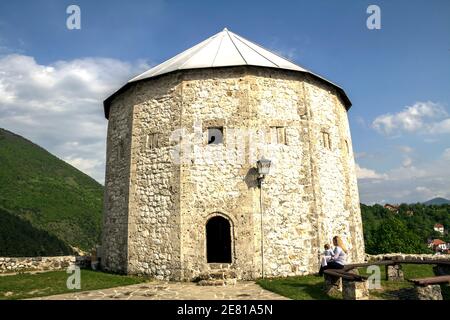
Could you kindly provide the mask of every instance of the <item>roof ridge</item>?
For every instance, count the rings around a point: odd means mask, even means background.
[[[154,73],[164,68],[170,68],[177,60],[177,58],[179,58],[188,51],[190,51],[189,54],[188,59],[193,58],[191,57],[206,45],[214,38],[218,36],[218,34],[215,34],[193,46],[181,52],[169,59],[140,74],[128,81],[128,82],[132,82],[138,80],[143,79],[147,76],[143,76],[151,72]],[[187,61],[186,61],[182,64],[184,65]],[[180,67],[176,68],[178,70],[179,68]]]
[[[212,66],[214,66],[215,61],[220,50],[221,44],[222,46],[223,38],[224,37],[221,37],[219,45],[213,59],[211,67]],[[226,29],[227,28],[223,29],[226,30]]]
[[[243,55],[238,48],[234,42],[230,34],[230,33],[234,35],[234,34],[235,33],[229,32],[227,28],[224,28],[223,32],[227,32],[226,33],[230,39],[236,49],[240,55],[241,57],[244,61],[247,66],[248,64],[248,63],[246,59],[245,59]]]
[[[253,51],[263,58],[279,68],[280,68],[280,65],[274,62],[268,58],[263,55],[259,52],[253,48],[249,46],[243,41],[239,38],[243,38],[242,39],[250,42],[256,45],[256,44],[242,37],[238,36],[238,35],[233,33],[233,34],[236,38],[238,40],[244,45],[246,46]],[[260,46],[259,47],[261,48],[270,52],[270,51]]]
[[[243,37],[239,35],[235,34],[233,34],[239,38],[243,38],[242,39],[247,41],[264,50],[268,51],[268,52],[273,54],[279,58],[283,59],[303,69],[307,70],[307,69],[299,65],[295,62],[288,58],[283,56],[280,54],[275,52],[270,49],[268,49],[257,43]],[[250,47],[252,49],[256,52],[258,52],[257,51]],[[267,60],[272,61],[270,60],[266,58]]]
[[[175,69],[179,70],[183,68],[182,67],[192,59],[194,55],[202,49],[208,44],[215,38],[219,35],[217,34],[216,34],[203,41],[205,45],[203,45],[193,52],[180,66]]]

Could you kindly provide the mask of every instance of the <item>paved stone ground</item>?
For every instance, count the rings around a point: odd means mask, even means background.
[[[199,286],[194,283],[186,282],[166,282],[154,281],[156,282],[144,283],[128,286],[84,292],[65,294],[36,298],[38,300],[287,300],[287,298],[263,289],[255,283],[250,281],[238,281],[236,285],[222,286]]]

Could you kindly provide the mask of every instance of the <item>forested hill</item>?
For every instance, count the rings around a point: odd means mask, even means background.
[[[443,235],[434,231],[434,225],[438,223],[443,225],[446,231],[450,228],[450,204],[434,205],[418,204],[403,204],[399,206],[397,212],[385,209],[383,206],[376,204],[372,206],[361,204],[361,211],[363,223],[366,252],[372,254],[393,252],[414,253],[431,253],[426,244],[428,239],[440,239],[450,243],[450,238],[447,232]]]
[[[67,254],[71,252],[70,245],[84,250],[89,250],[100,241],[103,188],[100,184],[90,177],[31,142],[22,137],[0,128],[0,256],[26,256]]]

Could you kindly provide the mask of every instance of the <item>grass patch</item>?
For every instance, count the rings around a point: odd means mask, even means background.
[[[126,276],[107,273],[88,270],[81,270],[81,290],[71,290],[67,289],[66,282],[69,275],[64,271],[56,271],[33,274],[21,274],[6,276],[0,276],[0,300],[13,300],[67,293],[71,293],[101,289],[136,284],[144,282],[148,279],[142,277],[130,276]]]
[[[342,299],[341,295],[335,296],[329,296],[323,292],[324,278],[311,275],[306,276],[291,277],[283,278],[261,279],[256,282],[263,288],[294,300],[333,300]],[[385,276],[384,266],[380,266],[381,272],[381,285],[382,289],[376,290],[370,290],[370,300],[397,300],[407,298],[410,290],[415,286],[406,279],[430,277],[434,276],[433,265],[411,265],[404,264],[403,269],[405,281],[388,281],[384,280]],[[444,300],[450,300],[450,285],[441,285],[441,289]],[[358,269],[360,275],[368,275],[365,268]]]
[[[408,292],[415,286],[410,282],[406,280],[408,279],[432,277],[435,276],[433,269],[433,265],[425,265],[403,264],[402,268],[404,275],[405,281],[389,281],[385,280],[384,267],[381,267],[381,285],[382,289],[378,290],[370,290],[370,294],[372,299],[393,300],[397,300],[402,299],[402,296],[408,296]],[[441,285],[441,289],[444,300],[450,300],[450,293],[449,286],[444,284],[445,285]],[[367,274],[363,268],[358,270],[360,274]]]
[[[297,300],[330,300],[341,299],[341,297],[337,296],[336,297],[325,294],[323,290],[324,282],[323,277],[320,277],[312,275],[302,276],[282,278],[261,279],[256,282],[263,288],[289,298]]]

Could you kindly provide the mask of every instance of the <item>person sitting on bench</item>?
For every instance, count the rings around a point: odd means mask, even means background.
[[[327,269],[343,269],[346,262],[347,254],[347,250],[342,240],[339,236],[335,236],[334,238],[333,236],[333,243],[334,247],[333,254],[329,260],[322,264],[319,271],[319,275],[321,276],[323,275],[323,271]]]
[[[331,257],[334,256],[334,253],[329,244],[325,244],[324,247],[324,252],[322,253],[321,260],[321,266],[326,266],[328,262],[329,260],[330,262]]]

